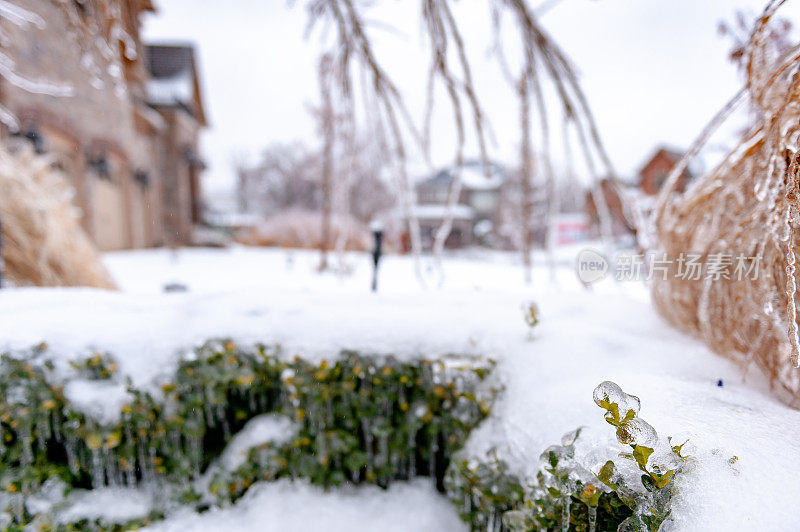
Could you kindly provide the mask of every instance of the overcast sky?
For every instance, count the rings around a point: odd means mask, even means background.
[[[657,143],[686,147],[715,112],[737,91],[740,81],[734,66],[726,60],[730,42],[717,35],[718,21],[731,18],[737,7],[757,14],[763,8],[763,0],[565,0],[543,16],[541,22],[567,52],[581,73],[581,81],[614,164],[621,175],[632,176]],[[233,162],[235,155],[254,157],[269,143],[302,140],[312,145],[318,142],[308,107],[317,101],[316,63],[325,46],[324,27],[306,37],[307,17],[302,0],[289,4],[282,0],[158,0],[158,13],[145,18],[144,37],[151,41],[192,41],[198,48],[203,89],[210,126],[203,139],[204,153],[210,165],[205,177],[208,191],[230,188],[234,179]],[[514,165],[519,143],[518,107],[494,57],[489,52],[492,36],[489,19],[489,0],[459,0],[456,13],[471,56],[480,99],[489,115],[497,142],[491,149],[496,158]],[[393,26],[391,31],[376,23],[373,32],[380,57],[403,92],[416,119],[421,120],[424,104],[427,57],[419,29],[419,0],[382,0],[369,13],[371,20]],[[452,158],[453,136],[446,124],[446,106],[440,105],[433,154],[435,164],[445,164]],[[797,21],[798,6],[791,6],[783,14]],[[512,27],[507,25],[504,34],[512,35]]]

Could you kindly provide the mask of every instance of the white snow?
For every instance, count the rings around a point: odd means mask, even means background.
[[[112,381],[75,379],[67,382],[64,387],[64,397],[79,410],[87,415],[100,425],[111,425],[118,420],[123,406],[130,402],[131,398],[125,385]]]
[[[423,480],[394,484],[387,491],[371,486],[355,488],[347,487],[327,492],[301,481],[282,480],[272,483],[259,483],[252,486],[245,496],[231,508],[210,511],[201,515],[186,513],[177,515],[143,530],[154,532],[217,532],[221,530],[263,532],[346,532],[359,531],[410,532],[415,531],[460,532],[466,529],[450,502],[435,491],[430,483]]]
[[[154,491],[147,488],[131,488],[109,487],[92,490],[77,490],[71,493],[67,498],[64,510],[56,514],[56,522],[65,524],[74,522],[84,519],[103,519],[111,523],[122,523],[132,520],[146,517],[154,506]]]
[[[487,177],[481,165],[469,165],[462,168],[460,177],[464,187],[469,190],[496,190],[503,184],[503,175],[499,172],[494,172]]]
[[[245,463],[249,450],[262,444],[269,442],[279,444],[292,438],[297,432],[297,426],[287,417],[275,414],[265,414],[253,418],[247,422],[244,428],[233,437],[226,447],[220,459],[220,464],[226,471],[233,471]]]
[[[186,69],[171,77],[159,78],[152,78],[146,81],[146,91],[148,103],[158,105],[173,105],[177,103],[187,103],[191,102],[194,96],[194,92],[192,74],[191,70]]]
[[[109,254],[106,261],[123,289],[120,293],[81,289],[13,289],[0,291],[0,347],[22,348],[46,340],[60,360],[97,350],[116,354],[121,376],[130,375],[136,385],[146,386],[172,371],[180,351],[213,336],[232,336],[238,341],[280,342],[288,353],[328,359],[344,347],[407,356],[437,356],[447,353],[481,354],[498,360],[497,374],[506,387],[490,418],[473,433],[467,448],[479,457],[495,444],[521,469],[536,470],[539,453],[581,424],[613,441],[613,431],[592,399],[592,391],[601,381],[610,380],[641,399],[641,416],[663,436],[690,438],[694,465],[678,482],[679,492],[667,530],[796,530],[794,506],[800,494],[800,413],[783,405],[769,393],[765,380],[753,368],[744,382],[739,367],[670,327],[655,314],[644,286],[603,281],[587,291],[574,279],[574,249],[559,252],[558,285],[550,285],[548,269],[537,266],[532,287],[524,286],[516,255],[472,253],[447,258],[445,285],[421,289],[409,258],[389,256],[381,266],[378,294],[369,293],[370,258],[365,254],[345,257],[355,269],[350,277],[315,273],[318,255],[308,252],[233,248],[229,250],[183,250],[174,258],[164,250]],[[304,483],[262,485],[232,509],[167,521],[171,530],[240,529],[309,530],[323,522],[356,530],[444,530],[445,525],[421,525],[417,519],[451,519],[454,515],[447,502],[414,484],[382,492],[370,488],[324,494]],[[520,307],[533,299],[541,311],[541,322],[530,342]],[[163,284],[174,281],[187,284],[188,293],[161,294]]]
[[[468,205],[458,204],[453,205],[450,210],[446,204],[420,204],[413,207],[414,214],[421,219],[442,219],[447,215],[449,209],[452,214],[453,219],[462,219],[471,220],[475,214],[474,209]]]

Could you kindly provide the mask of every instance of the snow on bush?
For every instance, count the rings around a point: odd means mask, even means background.
[[[43,344],[27,352],[3,355],[0,364],[0,445],[0,514],[5,524],[47,526],[70,514],[83,525],[104,529],[116,525],[135,527],[187,505],[196,508],[236,501],[257,481],[299,477],[326,487],[352,483],[367,483],[387,487],[396,481],[427,475],[440,490],[450,456],[464,445],[471,430],[487,415],[496,390],[486,378],[492,365],[479,359],[451,356],[402,362],[387,356],[366,357],[350,351],[333,361],[309,362],[299,358],[288,360],[275,348],[242,349],[230,341],[210,341],[179,363],[176,374],[156,392],[129,387],[123,395],[107,392],[119,387],[115,361],[109,356],[96,355],[73,365],[73,378],[59,376]],[[90,487],[97,490],[144,487],[158,490],[156,505],[129,522],[113,521],[106,512],[78,515],[70,506],[70,490]],[[117,415],[95,411],[102,394],[108,394],[110,409],[118,405]]]

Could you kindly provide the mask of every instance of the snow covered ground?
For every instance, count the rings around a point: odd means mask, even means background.
[[[117,292],[74,289],[17,289],[0,291],[0,348],[21,348],[46,341],[60,358],[79,357],[97,349],[112,352],[120,361],[120,371],[142,386],[152,385],[171,372],[181,351],[210,337],[231,336],[240,341],[280,342],[288,352],[328,359],[344,347],[405,356],[477,353],[499,360],[497,372],[506,389],[488,420],[472,434],[468,447],[476,456],[497,445],[520,467],[535,471],[539,454],[567,432],[583,424],[613,440],[613,433],[592,401],[592,390],[602,380],[612,380],[642,399],[641,415],[662,434],[690,438],[694,469],[681,478],[669,530],[797,530],[795,504],[800,495],[800,413],[777,402],[754,369],[744,382],[738,367],[666,325],[652,310],[646,290],[640,284],[603,282],[586,291],[577,281],[572,268],[575,249],[560,251],[555,285],[549,282],[549,269],[537,266],[532,286],[525,285],[515,255],[476,253],[448,258],[443,286],[421,288],[408,257],[387,257],[382,267],[378,294],[369,293],[370,262],[366,254],[347,256],[352,275],[316,274],[317,255],[307,252],[237,248],[223,250],[142,251],[108,254],[105,260],[123,290]],[[324,493],[303,483],[260,485],[233,508],[200,515],[178,516],[158,525],[157,530],[317,530],[463,530],[452,508],[425,483],[413,483],[383,492],[369,487]],[[542,320],[531,341],[522,318],[521,305],[536,300]],[[162,293],[163,286],[173,281],[187,284],[188,292]],[[285,521],[289,514],[302,515],[294,521]]]
[[[346,487],[329,493],[303,482],[283,480],[272,483],[255,484],[234,507],[211,511],[204,514],[178,514],[147,529],[153,532],[209,532],[232,531],[273,532],[314,532],[323,530],[329,532],[374,531],[388,532],[431,531],[452,532],[465,530],[465,526],[460,520],[450,502],[438,494],[430,483],[421,479],[405,484],[396,483],[386,491],[374,486]]]

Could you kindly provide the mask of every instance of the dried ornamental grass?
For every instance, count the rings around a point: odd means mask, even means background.
[[[103,265],[96,249],[80,225],[80,213],[73,203],[74,190],[60,173],[53,169],[48,159],[34,155],[31,149],[21,149],[13,153],[5,147],[0,147],[0,218],[2,222],[4,277],[16,285],[57,286],[86,286],[111,289],[116,288],[109,274]]]
[[[668,178],[654,210],[654,221],[656,255],[672,261],[670,274],[655,276],[652,287],[654,303],[659,312],[674,325],[700,338],[716,351],[740,361],[746,370],[753,362],[767,375],[774,388],[794,406],[800,398],[800,375],[798,371],[797,276],[796,262],[800,221],[800,45],[779,53],[766,37],[770,20],[784,1],[772,0],[758,21],[746,49],[746,87],[714,120]],[[753,125],[734,150],[712,171],[698,180],[679,198],[675,194],[676,179],[716,126],[724,120],[742,95],[749,97],[753,110]],[[681,255],[696,254],[704,266],[704,274],[697,278],[686,278],[681,272]],[[723,275],[709,275],[711,268],[725,266]],[[740,265],[750,270],[745,276],[735,270]]]

